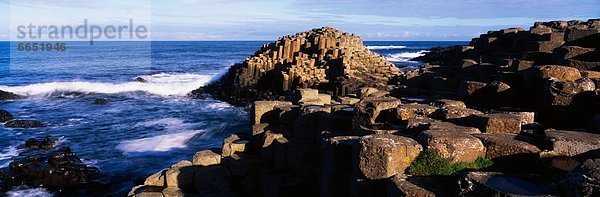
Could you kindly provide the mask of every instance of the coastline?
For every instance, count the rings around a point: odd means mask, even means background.
[[[598,106],[597,71],[596,47],[589,40],[598,41],[600,19],[588,21],[555,21],[535,24],[529,31],[519,28],[491,31],[473,40],[470,45],[434,49],[424,57],[416,59],[431,63],[418,70],[403,71],[391,70],[385,83],[397,85],[369,87],[341,86],[342,91],[328,86],[302,85],[288,92],[287,83],[276,80],[271,94],[252,93],[254,88],[265,89],[254,84],[253,78],[263,76],[255,71],[245,74],[247,68],[267,68],[258,72],[266,72],[274,67],[267,62],[280,60],[274,58],[254,64],[245,63],[232,68],[214,90],[198,89],[194,94],[208,93],[237,104],[252,104],[252,133],[238,133],[226,138],[220,148],[198,152],[191,161],[182,161],[147,178],[144,184],[131,189],[130,196],[149,195],[180,196],[186,194],[215,195],[256,195],[275,196],[289,194],[332,196],[398,196],[563,195],[592,196],[598,192],[597,172],[599,164],[600,136],[596,132]],[[318,43],[313,43],[328,51],[328,44]],[[286,76],[287,69],[275,69]],[[576,130],[580,131],[556,130],[551,127]],[[279,66],[286,68],[290,65],[284,61]],[[237,83],[248,79],[250,83]],[[330,82],[324,80],[317,84]]]

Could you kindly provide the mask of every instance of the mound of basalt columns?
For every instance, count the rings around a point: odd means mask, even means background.
[[[321,90],[325,93],[334,96],[344,95],[354,93],[359,87],[372,87],[387,91],[395,75],[401,74],[399,69],[391,63],[385,60],[382,56],[367,49],[360,37],[353,34],[346,33],[330,27],[321,28],[282,37],[274,42],[266,44],[252,56],[247,58],[243,63],[236,64],[231,67],[225,76],[213,83],[193,91],[192,95],[196,97],[203,97],[209,94],[215,98],[242,105],[249,104],[256,100],[276,100],[283,96],[288,96],[295,90],[299,88],[313,88]]]

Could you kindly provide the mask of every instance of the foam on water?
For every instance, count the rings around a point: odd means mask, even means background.
[[[144,83],[138,82],[111,83],[97,82],[77,81],[40,83],[22,86],[0,86],[0,89],[21,95],[28,96],[44,96],[58,92],[62,93],[67,92],[90,93],[94,93],[115,94],[119,93],[140,91],[156,95],[165,96],[183,96],[195,89],[204,85],[211,80],[212,75],[206,75],[183,73],[176,74],[162,73],[157,74],[138,76],[148,82]]]
[[[399,46],[393,45],[389,45],[387,46],[367,46],[367,49],[374,50],[382,50],[399,49],[403,49],[408,47],[404,46]]]
[[[154,152],[164,152],[169,151],[173,149],[180,148],[185,148],[188,141],[193,137],[205,131],[201,130],[190,130],[192,131],[187,131],[145,138],[125,141],[121,142],[116,148],[126,153]]]
[[[411,59],[425,55],[428,51],[424,50],[421,50],[417,52],[406,52],[395,54],[391,54],[386,56],[385,59],[391,62],[410,62]]]
[[[19,153],[17,148],[15,147],[17,146],[10,146],[6,148],[0,153],[0,168],[3,168],[8,166],[10,162],[10,159],[18,155]]]
[[[233,106],[227,103],[223,102],[215,102],[217,103],[212,103],[206,106],[207,109],[220,111],[223,110],[227,109],[228,108],[232,108]]]
[[[9,197],[49,197],[53,196],[53,194],[43,188],[34,188],[32,189],[16,189],[8,192],[5,194]]]

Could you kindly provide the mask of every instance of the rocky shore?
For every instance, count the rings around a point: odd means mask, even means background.
[[[214,84],[194,91],[193,96],[200,97],[209,95],[237,104],[252,103],[251,118],[252,133],[238,133],[224,139],[222,147],[198,152],[190,161],[182,161],[147,178],[143,184],[132,189],[129,196],[356,196],[597,196],[600,192],[600,54],[600,19],[585,21],[557,21],[536,23],[530,30],[514,28],[488,32],[473,40],[470,45],[434,49],[427,55],[418,59],[428,63],[418,70],[401,71],[364,47],[358,37],[330,28],[323,28],[285,37],[264,47],[243,63],[233,66],[227,75]]]

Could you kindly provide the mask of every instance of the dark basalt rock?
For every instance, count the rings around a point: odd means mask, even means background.
[[[0,101],[9,100],[21,99],[25,98],[25,97],[9,92],[8,92],[1,90],[0,91]]]
[[[25,147],[27,148],[34,149],[38,149],[49,150],[54,148],[59,142],[59,138],[50,136],[45,136],[47,137],[34,138],[28,139],[25,143]]]
[[[12,128],[34,128],[45,127],[45,124],[39,121],[35,120],[11,120],[5,123],[6,128],[7,127]]]
[[[13,119],[13,115],[9,112],[4,110],[0,110],[0,123],[4,123]]]
[[[95,98],[94,104],[99,105],[105,105],[109,103],[107,102],[109,102],[107,98],[97,98],[96,100]]]
[[[8,168],[0,169],[0,191],[6,191],[18,186],[24,185],[29,186],[41,186],[52,190],[65,192],[72,190],[74,191],[79,189],[83,186],[87,186],[96,183],[96,176],[100,172],[98,168],[86,166],[75,153],[73,153],[69,147],[63,147],[58,150],[46,150],[50,145],[43,146],[40,144],[33,145],[31,141],[28,141],[27,145],[29,149],[14,157]]]
[[[298,88],[315,88],[333,96],[341,96],[355,93],[360,87],[372,87],[382,90],[388,90],[393,81],[394,77],[401,73],[399,69],[379,55],[371,51],[364,46],[360,37],[328,27],[321,28],[282,37],[277,41],[265,45],[252,56],[242,63],[233,65],[221,79],[213,83],[192,92],[192,97],[201,98],[211,94],[214,98],[237,104],[243,105],[256,100],[279,100],[279,96],[289,96]]]
[[[134,80],[141,83],[146,83],[149,82],[145,79],[141,77],[138,77]]]

